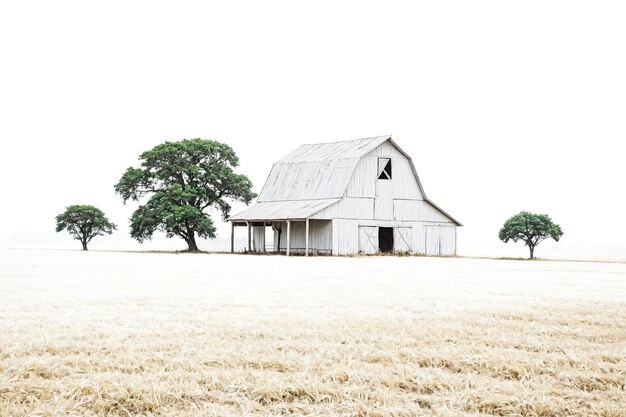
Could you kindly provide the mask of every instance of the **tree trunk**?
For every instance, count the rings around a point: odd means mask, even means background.
[[[186,240],[186,241],[188,245],[188,251],[193,252],[199,252],[199,249],[196,242],[195,237],[195,232],[190,232],[189,235],[189,239]]]
[[[83,251],[87,251],[88,250],[87,246],[87,242],[83,240],[82,242],[81,240],[82,245],[82,249]]]
[[[528,259],[534,259],[534,246],[529,246],[530,254],[530,258]]]

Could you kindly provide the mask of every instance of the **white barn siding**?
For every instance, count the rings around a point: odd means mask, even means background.
[[[394,212],[393,217],[395,220],[406,221],[414,221],[417,219],[428,222],[436,222],[453,223],[450,219],[426,201],[420,200],[400,200],[396,199],[394,202]]]
[[[370,219],[374,217],[374,199],[358,198],[352,198],[346,197],[315,214],[310,218],[315,219],[331,219],[335,218],[354,219]]]
[[[362,158],[358,163],[348,185],[345,196],[350,197],[360,197],[371,198],[376,196],[376,184],[378,173],[378,160],[379,156],[373,156],[371,154]],[[410,199],[423,200],[424,197],[415,178],[410,161],[398,152],[399,156],[380,156],[381,157],[392,157],[392,170],[393,198],[402,199]]]
[[[425,224],[421,222],[416,222],[418,223],[413,223],[412,232],[413,233],[412,240],[412,249],[413,253],[423,255],[426,253],[425,243]]]
[[[441,237],[440,246],[441,256],[452,256],[456,254],[456,228],[452,225],[447,225],[445,226],[441,226]]]
[[[378,251],[378,227],[394,227],[394,251],[405,252],[411,252],[417,254],[425,254],[435,256],[450,256],[456,254],[456,228],[454,224],[448,223],[442,223],[370,220],[333,219],[332,246],[332,253],[340,255],[359,253],[372,253]],[[371,246],[372,241],[375,246],[374,251]],[[374,241],[366,238],[371,237]]]
[[[394,184],[394,190],[393,197],[401,199],[425,199],[419,186],[409,159],[390,142],[386,141],[376,148],[362,159],[368,159],[373,160],[376,166],[378,158],[392,158],[392,180]]]
[[[358,232],[359,220],[342,219],[332,219],[332,226],[333,233],[332,240],[332,253],[338,255],[357,254],[359,250],[358,243]]]
[[[394,185],[392,180],[382,180],[376,179],[376,194],[374,210],[374,219],[383,220],[393,219],[393,199]]]
[[[348,198],[346,197],[311,216],[312,219],[327,219],[340,218],[344,219],[381,220],[412,221],[420,220],[421,221],[432,222],[453,223],[450,219],[426,201],[422,200],[400,200],[394,199],[392,208],[393,212],[392,216],[382,218],[375,216],[375,199],[371,198]],[[392,203],[391,198],[387,202]]]
[[[381,144],[372,150],[368,155],[370,156],[381,157],[402,158],[406,158],[404,154],[398,150],[395,146],[388,141],[386,141]]]
[[[413,252],[413,247],[412,242],[413,234],[412,227],[397,227],[393,229],[394,233],[394,251],[399,252]]]
[[[359,161],[347,187],[346,193],[346,197],[374,198],[376,194],[375,181],[377,177],[377,157],[365,156]]]
[[[370,226],[358,226],[359,242],[359,252],[366,254],[373,254],[379,251],[378,231],[379,231],[378,227]]]
[[[425,254],[432,256],[450,256],[456,254],[456,229],[455,225],[439,224],[433,225],[425,225]]]
[[[404,157],[392,159],[392,180],[394,184],[394,193],[393,195],[394,199],[410,199],[423,200],[424,197],[413,172],[412,166],[410,161]]]
[[[252,229],[253,248],[255,252],[260,253],[265,252],[265,226],[253,226]]]
[[[310,220],[309,229],[309,247],[310,251],[316,251],[326,253],[332,252],[332,223],[328,220]],[[291,221],[291,242],[290,247],[293,252],[303,252],[306,246],[305,237],[305,221]],[[287,246],[287,222],[276,222],[275,225],[282,230],[280,241],[280,251],[285,251]],[[274,232],[274,244],[277,245],[278,241],[278,232]]]

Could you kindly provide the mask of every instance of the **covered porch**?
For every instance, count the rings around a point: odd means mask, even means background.
[[[288,256],[295,254],[302,254],[307,257],[312,253],[332,253],[332,220],[328,219],[310,218],[315,214],[337,201],[336,199],[326,199],[324,200],[314,200],[259,203],[238,214],[231,217],[231,253],[235,253],[235,236],[236,228],[245,227],[247,234],[245,252],[265,253],[269,252],[284,253]]]

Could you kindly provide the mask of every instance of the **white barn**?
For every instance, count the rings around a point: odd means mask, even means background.
[[[231,217],[231,251],[234,251],[234,234],[236,226],[248,226],[247,251],[263,252],[270,250],[278,252],[308,254],[312,252],[338,255],[385,252],[406,252],[447,257],[456,254],[456,230],[461,224],[427,198],[411,159],[388,135],[349,141],[302,145],[274,164],[255,205]],[[271,248],[265,242],[271,239]]]

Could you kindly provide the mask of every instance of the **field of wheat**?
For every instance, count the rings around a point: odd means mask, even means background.
[[[0,416],[264,416],[275,415],[344,416],[626,416],[626,264],[393,257],[350,258],[167,254],[0,249]]]

